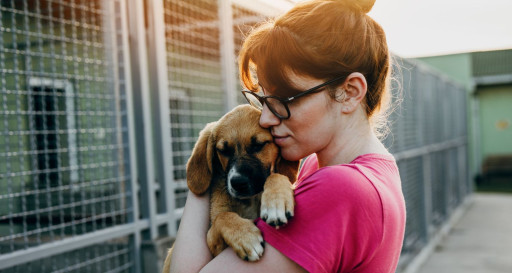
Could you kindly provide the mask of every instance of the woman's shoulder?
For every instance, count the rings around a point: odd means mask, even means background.
[[[341,165],[330,166],[321,168],[311,173],[298,182],[295,191],[296,196],[305,195],[311,196],[311,198],[319,199],[330,202],[332,201],[341,202],[357,199],[366,199],[375,197],[377,194],[376,190],[365,175],[356,167],[354,165],[346,164]]]
[[[353,169],[352,163],[348,164],[343,164],[328,166],[320,168],[318,166],[318,160],[316,155],[312,154],[304,160],[298,178],[298,182],[301,183],[305,181],[317,180],[321,178],[332,178],[328,180],[338,181],[337,177],[338,178],[343,178],[348,175],[350,177],[354,175],[357,176],[359,172],[354,167]],[[343,174],[345,176],[339,176]]]
[[[316,186],[331,186],[331,184],[338,184],[340,183],[345,187],[355,183],[355,186],[359,185],[361,181],[368,181],[373,182],[370,176],[368,177],[366,169],[370,169],[372,173],[381,174],[387,170],[383,170],[383,166],[387,169],[396,170],[396,164],[392,155],[370,154],[365,154],[358,157],[348,164],[342,164],[329,166],[318,168],[318,165],[316,155],[309,156],[305,161],[301,169],[296,186],[298,188],[313,184]]]
[[[380,193],[382,190],[382,180],[394,180],[395,175],[399,181],[398,171],[394,159],[391,155],[367,154],[358,157],[348,164],[344,164],[329,166],[321,168],[317,168],[316,157],[312,156],[306,160],[303,166],[306,170],[301,170],[301,174],[296,184],[295,194],[298,196],[304,194],[312,197],[319,196],[325,200],[358,200],[362,202],[380,202]]]

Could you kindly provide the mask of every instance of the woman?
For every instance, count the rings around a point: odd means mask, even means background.
[[[390,56],[382,28],[367,15],[375,0],[314,0],[301,3],[280,17],[255,29],[246,39],[240,54],[240,69],[242,82],[250,90],[243,93],[252,105],[262,109],[260,125],[270,130],[285,159],[293,161],[306,158],[295,186],[295,216],[285,227],[274,229],[259,218],[256,223],[266,241],[265,252],[261,260],[253,263],[243,261],[229,248],[213,259],[209,254],[205,238],[208,227],[208,197],[189,195],[174,249],[171,272],[395,272],[401,249],[405,226],[405,208],[398,169],[393,157],[378,139],[378,132],[383,128],[381,122],[389,103]]]

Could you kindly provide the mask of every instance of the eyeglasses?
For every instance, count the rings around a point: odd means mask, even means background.
[[[335,82],[347,77],[345,76],[338,77],[311,88],[294,96],[286,98],[282,98],[275,96],[270,95],[266,96],[262,96],[248,90],[242,90],[242,92],[249,104],[261,110],[263,109],[263,105],[266,104],[269,109],[274,115],[280,119],[289,119],[291,115],[287,104],[296,99],[304,96],[311,93],[323,91],[318,89],[322,88]]]

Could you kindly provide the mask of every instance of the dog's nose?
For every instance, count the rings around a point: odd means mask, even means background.
[[[248,194],[250,191],[250,181],[247,176],[241,175],[236,175],[232,177],[231,176],[230,182],[231,186],[237,193],[242,194]]]
[[[254,159],[249,158],[245,158],[234,162],[227,175],[227,186],[229,194],[233,197],[238,198],[246,198],[251,197],[263,191],[263,186],[267,176],[270,175],[262,167],[260,162]]]

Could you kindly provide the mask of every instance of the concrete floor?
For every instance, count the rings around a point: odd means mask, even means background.
[[[416,273],[512,273],[512,194],[482,193],[476,193],[472,202],[467,210],[449,232],[434,249],[434,251]]]

